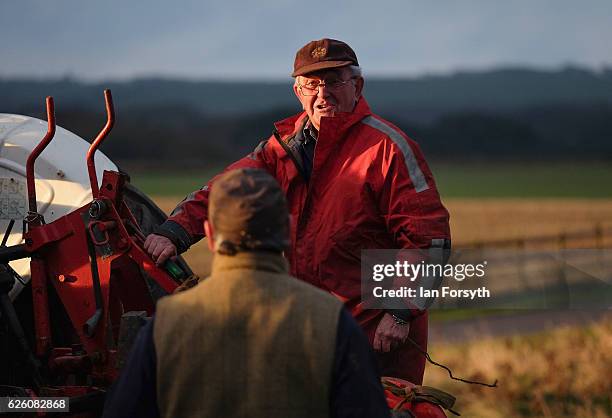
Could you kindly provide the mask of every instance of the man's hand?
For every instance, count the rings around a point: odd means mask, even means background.
[[[402,325],[397,324],[393,318],[389,313],[385,313],[376,330],[373,343],[373,347],[375,351],[386,353],[390,351],[399,345],[405,342],[409,334],[410,328],[410,324]]]
[[[169,258],[177,255],[177,249],[170,239],[166,237],[159,235],[155,234],[151,234],[147,236],[144,245],[144,249],[146,250],[156,263],[156,265],[160,266]]]

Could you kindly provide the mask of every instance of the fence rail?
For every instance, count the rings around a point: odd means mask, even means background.
[[[558,249],[589,248],[599,249],[612,248],[612,226],[605,227],[601,224],[597,224],[592,228],[580,231],[563,232],[558,234],[546,235],[507,239],[485,240],[475,240],[465,244],[458,245],[459,248],[505,248],[512,249],[535,248]]]

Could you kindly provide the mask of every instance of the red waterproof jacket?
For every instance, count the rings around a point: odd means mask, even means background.
[[[278,180],[287,197],[291,219],[291,247],[287,254],[291,267],[291,274],[333,294],[343,301],[360,324],[367,329],[382,316],[380,311],[362,309],[360,303],[361,249],[429,248],[433,240],[450,239],[449,216],[441,201],[430,170],[418,145],[395,126],[372,113],[365,99],[361,98],[353,112],[322,119],[316,145],[311,177],[307,182],[300,172],[300,163],[289,150],[292,140],[308,118],[305,112],[276,123],[277,135],[263,142],[249,155],[231,165],[228,169],[251,167],[265,169]],[[209,185],[188,196],[173,212],[168,223],[175,234],[183,237],[183,242],[192,243],[203,237],[203,222],[206,218],[209,189],[214,182],[214,178]]]

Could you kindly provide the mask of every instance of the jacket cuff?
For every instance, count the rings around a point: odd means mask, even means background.
[[[397,309],[389,310],[389,309],[385,311],[393,316],[394,316],[404,321],[409,322],[413,319],[420,316],[426,312],[425,310],[413,309]]]
[[[176,247],[178,253],[182,253],[186,251],[192,245],[192,240],[188,232],[179,224],[173,221],[167,220],[162,224],[154,228],[153,233],[159,235],[163,236],[171,240]]]

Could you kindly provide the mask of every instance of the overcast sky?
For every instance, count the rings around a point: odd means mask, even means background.
[[[328,36],[346,41],[355,49],[366,75],[415,75],[487,68],[509,65],[556,68],[571,64],[598,69],[612,64],[612,1],[538,0],[410,1],[406,0],[352,1],[312,1],[305,2],[270,0],[244,2],[191,0],[182,1],[76,0],[0,0],[0,77],[24,76],[45,77],[70,76],[88,80],[119,79],[148,76],[230,79],[266,78],[273,79],[288,78],[296,50],[310,40]]]

